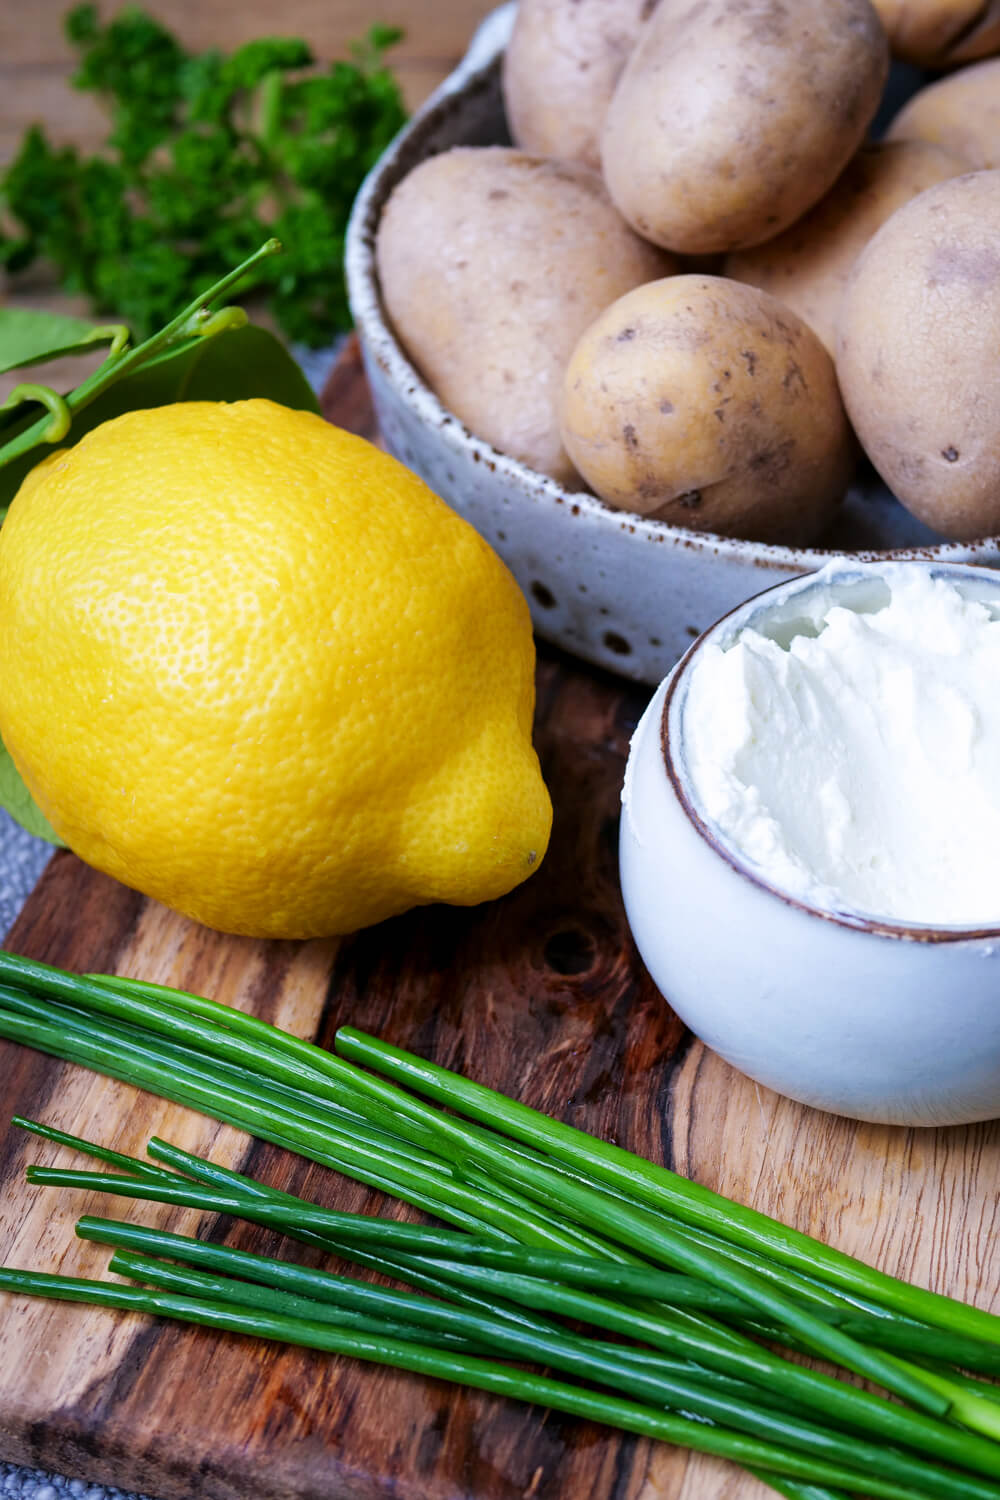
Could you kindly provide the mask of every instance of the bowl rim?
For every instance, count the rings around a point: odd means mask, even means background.
[[[381,213],[392,190],[413,167],[429,156],[425,143],[470,96],[494,86],[513,21],[514,6],[506,3],[490,14],[482,24],[462,62],[414,114],[368,173],[355,199],[346,233],[345,266],[350,309],[364,349],[386,378],[398,398],[432,428],[450,452],[470,458],[546,507],[572,507],[602,527],[626,530],[651,543],[752,563],[762,568],[797,573],[813,572],[840,560],[859,563],[922,561],[951,564],[1000,562],[1000,533],[967,541],[948,540],[891,548],[850,551],[834,548],[788,546],[694,530],[609,506],[588,491],[571,490],[479,438],[444,406],[403,351],[382,304],[375,261],[375,240]]]
[[[818,571],[770,586],[727,612],[693,642],[667,679],[660,717],[659,751],[665,773],[683,814],[703,841],[739,876],[793,908],[837,926],[885,938],[932,945],[1000,939],[1000,924],[982,927],[909,923],[817,906],[770,881],[722,837],[693,801],[679,766],[683,759],[683,751],[672,743],[670,725],[672,707],[682,713],[684,705],[677,703],[677,693],[687,685],[685,679],[700,649],[716,635],[732,629],[733,616],[745,613],[751,617],[766,610],[768,597],[778,592],[789,595],[823,588],[839,574],[860,570],[876,578],[883,570],[883,562],[892,572],[899,564],[893,559],[882,559],[872,564],[851,555]],[[901,565],[913,562],[933,575],[939,573],[979,580],[985,576],[1000,595],[1000,577],[989,567],[910,558]]]

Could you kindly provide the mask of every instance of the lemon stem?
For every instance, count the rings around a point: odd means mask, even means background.
[[[48,413],[0,446],[0,469],[44,442],[60,442],[69,432],[73,414],[84,409],[118,381],[170,348],[181,348],[191,342],[242,326],[247,316],[238,308],[218,309],[215,305],[260,261],[282,251],[281,242],[272,238],[231,272],[198,297],[162,329],[134,348],[128,348],[129,330],[123,325],[109,325],[94,331],[94,341],[111,333],[112,340],[108,355],[96,371],[64,398],[45,387],[17,386],[8,402],[8,407],[27,399],[40,400],[48,409]],[[29,397],[22,394],[15,403],[13,396],[30,390],[37,393]]]
[[[40,441],[47,443],[59,443],[67,434],[71,425],[72,415],[66,400],[50,387],[37,383],[29,382],[16,385],[0,407],[0,411],[11,410],[23,404],[38,403],[46,407],[50,414],[49,420],[42,419]]]

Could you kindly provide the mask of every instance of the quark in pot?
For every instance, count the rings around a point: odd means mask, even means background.
[[[764,880],[815,907],[914,925],[1000,926],[1000,619],[993,608],[927,568],[902,564],[884,568],[882,598],[862,610],[828,599],[800,628],[777,640],[745,627],[731,643],[706,641],[692,658],[683,717],[683,767],[692,802],[723,843],[753,866]]]

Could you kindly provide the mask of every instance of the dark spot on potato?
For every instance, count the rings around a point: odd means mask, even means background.
[[[796,445],[795,438],[790,438],[777,445],[762,450],[749,460],[748,467],[752,473],[764,483],[776,483],[788,468]]]
[[[631,647],[628,641],[617,632],[607,631],[603,637],[604,645],[615,654],[623,656],[631,654]]]
[[[493,188],[488,194],[489,201],[499,201],[509,198],[510,194],[507,189]]]
[[[991,247],[985,246],[972,247],[952,244],[939,246],[931,259],[927,283],[928,288],[958,283],[964,283],[974,287],[992,287],[1000,278],[1000,253]]]
[[[682,493],[674,499],[673,503],[684,509],[691,510],[699,508],[702,503],[702,495],[701,491],[696,489]]]
[[[956,462],[960,455],[958,450],[953,446],[950,445],[942,451],[942,456],[947,462],[952,463]]]
[[[720,423],[724,423],[725,419],[725,403],[719,406],[720,407],[715,408],[713,414]]]
[[[625,424],[622,430],[623,439],[627,448],[633,452],[637,450],[639,446],[639,441],[633,424]]]
[[[762,6],[758,0],[731,0],[729,12],[746,16],[748,39],[761,44],[783,46],[787,45],[789,14],[785,5],[775,2]]]
[[[750,350],[741,351],[741,356],[746,362],[748,374],[753,377],[755,373],[755,369],[758,357],[754,351]]]
[[[926,483],[926,472],[927,464],[924,456],[909,449],[901,449],[891,442],[887,442],[880,445],[878,450],[872,454],[873,461],[878,460],[879,466],[884,462],[889,467],[898,483],[920,487]]]
[[[617,342],[624,342],[631,341],[636,335],[636,328],[631,326],[623,329],[617,334]]]
[[[791,390],[794,386],[803,391],[808,389],[807,383],[803,374],[802,370],[797,361],[791,360],[787,368],[782,383],[784,389]]]
[[[665,415],[673,413],[675,409],[674,403],[667,399],[663,399],[659,404],[659,411]]]
[[[511,281],[510,286],[511,293],[518,294],[525,289],[525,284],[522,280],[516,279]]]

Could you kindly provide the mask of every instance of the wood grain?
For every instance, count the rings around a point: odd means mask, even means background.
[[[894,1271],[993,1308],[999,1306],[996,1203],[1000,1137],[994,1124],[937,1132],[862,1126],[804,1109],[751,1084],[691,1039],[648,981],[631,943],[619,895],[616,856],[619,793],[629,737],[644,704],[644,692],[544,650],[539,660],[536,738],[556,812],[552,847],[539,873],[507,899],[470,910],[426,908],[339,943],[259,943],[211,934],[93,872],[66,853],[56,856],[8,939],[8,947],[74,968],[118,970],[203,991],[327,1044],[342,1021],[369,1029],[660,1161]],[[385,1370],[181,1326],[0,1296],[0,1455],[177,1500],[716,1500],[762,1500],[772,1492],[729,1466],[544,1412]],[[5,1119],[16,1110],[137,1154],[155,1132],[322,1202],[350,1208],[385,1208],[382,1198],[193,1114],[18,1047],[0,1044],[0,1094]],[[106,1252],[73,1239],[73,1220],[90,1210],[191,1230],[196,1215],[25,1186],[24,1164],[67,1155],[0,1126],[0,1259],[12,1264],[98,1275]],[[350,348],[325,395],[326,414],[369,431],[373,420]],[[198,1232],[272,1253],[306,1254],[257,1229],[201,1221]]]

